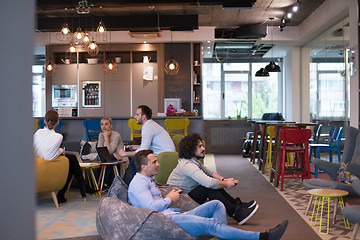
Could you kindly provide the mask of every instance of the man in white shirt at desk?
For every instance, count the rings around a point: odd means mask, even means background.
[[[123,157],[126,156],[134,156],[136,152],[143,150],[152,150],[156,156],[162,152],[176,152],[175,147],[173,142],[170,136],[164,128],[150,118],[152,118],[152,110],[148,106],[144,105],[140,105],[137,110],[134,117],[138,124],[142,125],[141,140],[141,145],[128,145],[127,148],[133,151],[125,151],[121,149],[118,154]]]

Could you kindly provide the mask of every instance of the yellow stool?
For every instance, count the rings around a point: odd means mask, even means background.
[[[88,178],[90,185],[90,187],[93,187],[98,193],[101,198],[101,195],[99,191],[99,189],[96,178],[95,177],[93,170],[93,168],[97,168],[101,165],[98,163],[79,163],[85,179],[86,175],[86,171],[90,172],[89,173]]]
[[[86,163],[80,162],[82,163],[79,163],[84,178],[86,181],[86,170],[88,170],[90,176],[88,179],[91,187],[92,185],[96,191],[99,191],[99,189],[95,176],[93,172],[93,168],[96,168],[100,166],[100,164],[98,163]],[[66,192],[65,197],[66,199],[69,192],[74,176],[72,176],[72,179],[71,179]],[[86,201],[86,197],[85,196],[84,201]],[[101,198],[100,192],[99,195]]]
[[[274,130],[274,126],[268,126],[267,129],[267,133],[269,137],[269,139],[267,141],[268,147],[267,152],[267,156],[265,166],[265,173],[267,169],[268,170],[268,174],[269,178],[271,176],[272,160],[272,148],[275,143],[275,140],[273,140],[275,137]]]
[[[329,222],[330,202],[330,198],[335,198],[335,202],[334,211],[332,219],[333,225],[335,222],[335,220],[338,204],[339,201],[341,209],[344,207],[343,196],[347,196],[349,194],[347,191],[332,189],[313,189],[308,191],[308,192],[311,196],[305,213],[307,215],[309,209],[314,196],[315,196],[315,201],[312,213],[311,221],[310,226],[315,226],[318,216],[320,205],[320,200],[321,202],[321,211],[319,227],[319,233],[322,234],[328,234],[329,230]],[[327,223],[327,229],[326,233],[321,231],[322,223],[322,218],[323,214],[324,200],[325,198],[328,199]],[[348,220],[343,217],[345,226],[348,230],[350,228]],[[313,224],[313,220],[316,206],[317,205],[316,215],[314,223]]]

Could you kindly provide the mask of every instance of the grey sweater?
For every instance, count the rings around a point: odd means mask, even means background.
[[[172,172],[167,180],[167,184],[178,186],[183,189],[183,193],[188,193],[198,186],[199,184],[207,188],[218,189],[220,180],[213,178],[213,172],[204,166],[200,161],[192,159],[179,159],[177,165]]]

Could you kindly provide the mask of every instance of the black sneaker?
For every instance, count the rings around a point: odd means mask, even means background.
[[[259,206],[257,205],[253,206],[255,207],[249,208],[241,208],[240,206],[236,206],[235,211],[232,217],[238,222],[238,225],[242,225],[243,224],[253,216],[256,212]]]
[[[257,202],[254,200],[252,200],[248,202],[242,202],[238,196],[235,200],[235,204],[240,205],[240,207],[247,208],[251,208],[255,206]]]
[[[288,220],[285,220],[282,222],[274,228],[267,231],[268,235],[268,240],[280,240],[286,229],[288,224]]]

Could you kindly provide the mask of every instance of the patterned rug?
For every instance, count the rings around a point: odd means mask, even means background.
[[[60,239],[72,237],[80,237],[92,235],[98,235],[95,218],[97,209],[99,202],[99,197],[95,195],[93,196],[88,196],[86,202],[82,199],[78,189],[75,188],[70,191],[68,197],[68,202],[61,204],[59,208],[56,208],[52,200],[50,193],[39,195],[37,199],[36,224],[37,239]]]
[[[285,179],[284,186],[284,190],[281,192],[279,187],[275,189],[279,192],[279,193],[297,212],[306,222],[310,225],[313,206],[312,204],[307,215],[305,213],[310,197],[303,185],[301,179]],[[350,223],[350,229],[345,228],[343,219],[340,214],[340,208],[338,209],[338,213],[335,220],[335,224],[332,224],[331,218],[333,213],[334,203],[333,199],[330,203],[330,215],[329,234],[319,234],[319,218],[316,224],[313,228],[322,239],[327,240],[332,240],[351,239],[351,237],[354,225],[353,223]],[[326,231],[326,217],[327,205],[328,204],[324,205],[324,210],[322,224],[322,231]],[[269,181],[269,177],[264,175],[263,176]],[[343,200],[346,201],[346,199]]]

